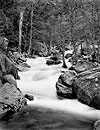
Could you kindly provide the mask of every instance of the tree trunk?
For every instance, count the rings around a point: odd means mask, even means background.
[[[50,38],[49,49],[49,55],[51,55],[52,43],[52,36],[53,35],[49,34]]]
[[[67,65],[66,65],[64,53],[65,53],[65,41],[63,36],[62,35],[62,27],[61,29],[62,21],[62,13],[60,16],[60,30],[61,42],[62,54],[62,59],[63,63],[62,67],[65,68],[67,68]]]
[[[95,36],[94,35],[94,27],[92,25],[92,36],[91,41],[93,48],[94,53],[95,52],[94,41]],[[93,9],[94,11],[94,6],[92,4],[92,23],[94,26],[94,12]]]
[[[67,68],[66,61],[65,63],[64,51],[62,51],[62,57],[63,63],[62,67],[65,68]]]
[[[18,52],[21,53],[21,42],[22,38],[21,40],[22,36],[22,29],[23,21],[23,17],[24,11],[21,11],[20,14],[19,27],[19,39]]]
[[[32,26],[33,22],[32,17],[33,19],[33,5],[32,3],[31,15],[31,26],[30,37],[30,41],[28,54],[29,56],[31,53],[31,49],[32,43],[32,39],[33,27]]]

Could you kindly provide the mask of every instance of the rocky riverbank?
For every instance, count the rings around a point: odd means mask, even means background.
[[[14,62],[11,61],[14,59],[10,60],[10,59],[7,55],[7,47],[8,43],[6,42],[4,38],[0,38],[0,117],[1,117],[6,114],[9,113],[13,113],[17,112],[23,108],[25,105],[26,107],[27,102],[24,96],[20,90],[17,86],[17,84],[16,80],[20,78],[18,74],[18,69],[14,63]]]

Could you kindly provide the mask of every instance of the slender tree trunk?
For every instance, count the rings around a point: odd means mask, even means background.
[[[62,26],[61,28],[62,22],[62,17],[63,17],[61,13],[60,18],[60,32],[61,42],[62,54],[62,59],[63,63],[62,67],[64,68],[68,68],[67,67],[65,60],[65,54],[64,56],[65,52],[65,42],[64,38],[62,34]]]
[[[33,17],[33,5],[32,3],[31,15],[31,24],[30,37],[30,41],[28,54],[29,56],[31,53],[31,49],[32,43],[32,39],[33,27],[32,28],[33,24],[32,26],[33,22],[33,19],[32,21]]]
[[[23,17],[24,11],[21,11],[20,14],[19,27],[19,39],[18,52],[21,53],[21,47],[22,35],[22,29],[23,21]]]
[[[52,45],[52,34],[49,34],[50,39],[49,48],[49,55],[51,55],[51,51]]]
[[[26,53],[26,48],[27,40],[25,38],[24,50]]]
[[[62,53],[62,57],[63,63],[62,67],[64,68],[68,68],[67,67],[65,60],[65,56],[64,55],[65,51],[63,49]]]
[[[65,60],[65,42],[63,36],[61,36],[62,41],[61,39],[62,44],[61,42],[62,46],[62,59],[63,63],[62,67],[64,68],[68,68],[67,67]]]
[[[25,36],[25,40],[24,49],[25,53],[27,50],[26,51],[27,43],[27,37],[26,39],[27,35],[27,29],[26,27],[26,32],[24,38]]]
[[[99,32],[98,45],[98,54],[97,61],[100,62],[99,56],[100,54],[100,30],[99,28]],[[97,13],[98,21],[98,27],[100,27],[100,18],[98,10],[96,13]]]
[[[92,36],[91,40],[93,48],[93,51],[95,51],[94,42],[95,35],[94,34],[94,27],[92,25]],[[93,10],[94,6],[92,4],[92,24],[94,24],[94,11]]]

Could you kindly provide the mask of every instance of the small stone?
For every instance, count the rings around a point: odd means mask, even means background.
[[[25,94],[25,96],[24,97],[31,101],[34,100],[34,96],[29,94]]]

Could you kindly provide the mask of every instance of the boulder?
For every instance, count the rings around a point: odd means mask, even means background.
[[[53,63],[56,65],[62,63],[62,62],[58,60]]]
[[[2,79],[2,84],[7,83],[11,84],[13,86],[17,86],[17,83],[14,77],[10,74],[3,76]]]
[[[76,95],[74,95],[73,90],[72,81],[73,79],[76,75],[77,74],[73,71],[66,71],[65,73],[60,75],[56,84],[57,94],[58,96],[62,96],[63,97],[72,99],[76,98]]]
[[[12,74],[16,80],[17,79],[19,78],[18,73],[17,67],[15,65],[6,55],[5,53],[4,55],[4,53],[0,51],[0,77],[1,77],[8,74]]]
[[[25,62],[24,62],[20,64],[23,68],[24,67],[30,68],[32,67]]]
[[[51,59],[49,60],[57,61],[59,59],[55,56],[53,56],[49,58]]]
[[[55,61],[62,60],[62,56],[60,52],[59,51],[59,50],[54,49],[50,52],[52,53],[50,59],[51,59]]]
[[[46,64],[49,65],[53,65],[54,64],[54,60],[50,59],[46,61]]]
[[[18,70],[16,66],[12,61],[11,63],[11,61],[8,57],[6,59],[5,57],[5,62],[4,66],[5,64],[6,73],[3,75],[8,74],[12,74],[13,75],[15,79],[19,79]]]
[[[56,65],[61,63],[61,61],[59,60],[55,60],[55,61],[52,59],[48,59],[46,62],[47,65]]]
[[[73,83],[74,92],[77,96],[77,99],[81,102],[91,107],[93,107],[97,109],[100,109],[100,68],[98,68],[93,70],[92,70],[84,72],[85,73],[80,73],[79,75],[74,78]]]
[[[34,96],[29,94],[25,94],[24,96],[26,96],[24,97],[31,101],[34,100]]]
[[[78,73],[80,73],[88,70],[96,67],[97,65],[94,63],[87,61],[77,61],[79,62],[75,65],[74,65],[70,68],[68,69],[70,70],[74,70]]]
[[[8,83],[4,83],[6,84],[2,84],[2,86],[0,88],[0,112],[1,116],[2,114],[10,111],[15,112],[17,112],[18,111],[26,105],[26,100],[20,90],[15,86]]]

